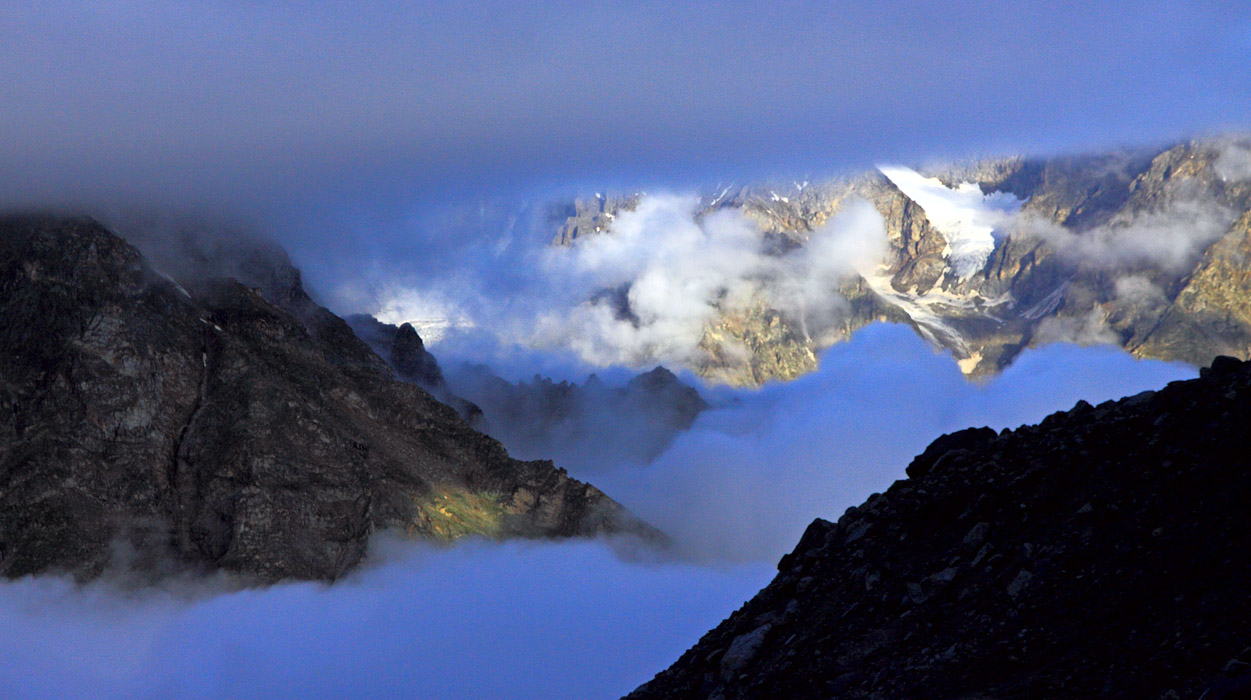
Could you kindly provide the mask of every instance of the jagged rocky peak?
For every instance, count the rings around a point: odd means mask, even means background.
[[[486,431],[502,440],[512,450],[522,455],[554,454],[572,457],[594,469],[597,455],[605,453],[644,463],[656,458],[680,433],[688,429],[708,404],[695,388],[682,382],[675,374],[660,366],[631,378],[622,386],[613,386],[592,375],[582,384],[565,381],[557,382],[537,374],[529,381],[509,382],[482,366],[468,366],[453,374],[455,390],[483,409]]]
[[[577,198],[567,203],[555,203],[549,208],[548,217],[558,227],[553,241],[554,245],[569,245],[581,238],[608,230],[616,216],[622,210],[633,210],[642,196],[638,193],[626,195],[595,193],[593,197]]]
[[[1251,363],[1220,356],[1198,378],[1093,407],[1087,402],[1015,430],[969,429],[939,438],[908,466],[908,477],[846,512],[835,522],[816,519],[778,566],[778,575],[765,589],[702,639],[667,670],[629,696],[634,700],[693,698],[1038,698],[1242,698],[1251,692],[1251,605],[1245,590],[1251,567],[1245,553],[1251,541],[1245,518],[1251,494],[1246,455],[1251,454]]]
[[[812,328],[778,310],[766,290],[745,304],[723,307],[698,346],[704,357],[691,368],[711,381],[751,385],[792,378],[816,368],[816,353],[875,320],[908,323],[931,343],[950,352],[969,376],[982,376],[1001,371],[1025,349],[1057,341],[1116,344],[1138,356],[1203,364],[1222,354],[1247,358],[1251,352],[1251,281],[1245,261],[1251,227],[1251,138],[1234,136],[1073,156],[988,158],[912,169],[884,167],[881,171],[824,180],[749,184],[709,189],[699,212],[736,209],[759,225],[762,251],[780,255],[806,244],[810,236],[852,201],[868,200],[885,221],[888,251],[878,270],[867,270],[830,293],[849,302],[823,328]],[[579,227],[580,235],[603,234],[612,222],[599,219],[595,228]]]
[[[687,403],[698,406],[702,409],[707,406],[696,390],[692,387],[683,383],[673,372],[661,365],[657,365],[652,370],[638,374],[630,379],[627,385],[627,389],[634,388],[657,395],[673,392],[679,393],[685,398]]]
[[[476,430],[490,433],[490,427],[481,408],[452,391],[435,356],[429,352],[415,328],[409,322],[398,326],[381,322],[369,314],[356,314],[347,317],[348,326],[381,357],[387,362],[399,379],[417,384],[429,392],[440,401],[450,406]]]
[[[415,382],[433,393],[445,389],[446,383],[443,373],[435,357],[425,348],[425,344],[411,323],[404,323],[400,326],[384,323],[369,315],[358,314],[347,317],[347,322],[365,342],[369,344],[380,356],[387,360],[400,378]]]
[[[708,404],[695,388],[682,382],[673,372],[659,365],[652,370],[635,376],[627,384],[622,393],[627,403],[641,411],[648,411],[664,417],[660,418],[673,426],[675,434],[690,427],[699,413],[708,408]]]
[[[391,353],[398,370],[404,375],[410,377],[419,377],[425,382],[433,384],[443,383],[442,373],[432,355],[426,351],[423,342],[412,325],[406,322],[399,327],[391,349]]]
[[[0,218],[0,474],[0,574],[11,576],[63,570],[85,578],[101,573],[118,551],[137,551],[137,566],[170,560],[208,569],[220,568],[264,579],[337,577],[361,561],[370,534],[387,528],[419,538],[445,540],[466,535],[547,537],[622,531],[659,536],[598,490],[544,461],[514,461],[499,443],[471,429],[456,412],[413,383],[397,381],[388,365],[361,342],[344,321],[312,302],[295,277],[279,272],[270,291],[227,277],[158,271],[132,246],[93,220],[41,216]]]

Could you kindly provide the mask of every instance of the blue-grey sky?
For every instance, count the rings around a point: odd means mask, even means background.
[[[1049,151],[1155,140],[1192,132],[1245,127],[1251,116],[1251,7],[1245,2],[865,2],[515,2],[447,3],[383,1],[370,3],[109,0],[94,2],[12,0],[0,6],[0,178],[4,200],[154,197],[264,205],[268,199],[377,188],[514,187],[538,182],[683,181],[856,168],[878,159],[902,160],[1020,149]]]

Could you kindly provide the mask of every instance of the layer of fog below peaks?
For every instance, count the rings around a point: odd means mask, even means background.
[[[0,583],[0,694],[10,700],[186,700],[298,698],[438,698],[539,700],[617,698],[642,683],[769,580],[766,565],[712,568],[673,563],[626,563],[603,542],[466,544],[444,551],[408,542],[375,541],[369,566],[332,585],[291,583],[260,589],[215,593],[204,584],[170,583],[164,589],[120,590],[105,581],[79,588],[62,579],[39,578]]]
[[[771,561],[790,549],[813,517],[836,518],[843,510],[904,477],[904,466],[939,434],[982,424],[1001,430],[1035,422],[1054,411],[1071,408],[1080,398],[1095,403],[1162,386],[1169,381],[1192,377],[1195,369],[1182,364],[1136,359],[1115,347],[1056,344],[1028,350],[1000,375],[982,384],[968,382],[950,356],[936,351],[906,325],[873,324],[823,353],[818,371],[787,383],[772,383],[758,390],[700,388],[712,405],[655,460],[646,465],[620,460],[591,448],[571,447],[569,452],[549,455],[676,538],[678,554],[699,561]],[[605,429],[636,437],[639,428],[622,415],[596,422]],[[602,444],[622,444],[615,436],[605,435]]]
[[[119,592],[103,582],[83,588],[49,577],[0,583],[0,686],[13,698],[418,697],[571,699],[619,697],[661,669],[771,579],[774,565],[814,516],[832,518],[902,476],[906,462],[940,432],[973,425],[1014,426],[1085,399],[1096,402],[1194,375],[1193,368],[1133,359],[1119,350],[1055,345],[1028,351],[1003,374],[980,386],[966,381],[949,357],[933,352],[909,327],[872,325],[824,354],[818,373],[756,391],[703,389],[715,406],[651,465],[616,463],[609,454],[583,475],[674,536],[678,547],[667,559],[619,557],[607,542],[464,544],[445,551],[393,540],[378,541],[366,568],[335,585],[295,584],[218,594],[204,588]]]

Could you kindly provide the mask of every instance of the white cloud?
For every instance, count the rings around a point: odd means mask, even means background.
[[[1117,279],[1115,283],[1115,295],[1117,300],[1122,300],[1134,305],[1153,306],[1167,302],[1166,295],[1160,287],[1147,277],[1138,275],[1129,275]]]
[[[1229,209],[1207,195],[1197,194],[1191,197],[1174,200],[1157,210],[1136,213],[1122,217],[1088,231],[1077,232],[1049,221],[1030,216],[1020,217],[1019,232],[1044,242],[1064,260],[1083,270],[1119,270],[1147,267],[1170,273],[1181,273],[1192,267],[1207,247],[1225,233],[1234,219]]]
[[[1218,157],[1214,165],[1217,174],[1224,180],[1231,182],[1237,182],[1251,179],[1251,146],[1231,143],[1225,146]]]
[[[541,345],[559,345],[566,342],[587,360],[601,364],[641,364],[657,360],[691,365],[697,358],[697,346],[706,323],[715,317],[722,301],[731,304],[749,297],[767,268],[759,230],[738,211],[723,211],[697,219],[698,198],[673,195],[645,196],[634,211],[621,211],[607,232],[575,241],[574,246],[549,248],[545,257],[544,274],[572,292],[576,306],[569,310],[558,307],[540,317],[534,341]],[[608,297],[586,302],[600,289],[626,288],[625,297],[632,318],[623,316],[617,300]]]
[[[1034,332],[1033,339],[1036,344],[1071,343],[1084,346],[1107,344],[1116,344],[1118,340],[1116,333],[1107,325],[1105,313],[1100,307],[1094,307],[1085,314],[1078,316],[1063,316],[1049,317],[1042,320]]]
[[[565,247],[542,246],[531,256],[512,260],[513,267],[522,269],[518,282],[499,291],[483,287],[491,268],[509,262],[485,257],[479,281],[462,274],[456,283],[393,285],[382,291],[377,309],[384,319],[396,322],[447,314],[460,325],[488,330],[504,341],[547,350],[569,349],[592,365],[620,364],[637,367],[660,362],[675,367],[696,367],[706,358],[699,346],[706,328],[725,309],[740,309],[760,298],[814,334],[838,319],[847,306],[837,290],[842,282],[880,263],[886,252],[886,234],[881,216],[866,202],[854,202],[812,234],[806,245],[783,255],[766,254],[764,236],[758,225],[736,209],[700,215],[698,197],[665,194],[644,196],[633,211],[619,211],[608,230]]]

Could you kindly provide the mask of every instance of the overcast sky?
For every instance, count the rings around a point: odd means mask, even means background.
[[[855,168],[881,158],[896,161],[1007,150],[1067,150],[1247,126],[1251,109],[1251,10],[1245,2],[845,3],[779,1],[706,4],[578,2],[513,3],[150,1],[11,0],[0,5],[0,184],[9,203],[41,198],[172,196],[237,202],[401,183],[403,188],[493,187],[619,179],[677,181]]]

